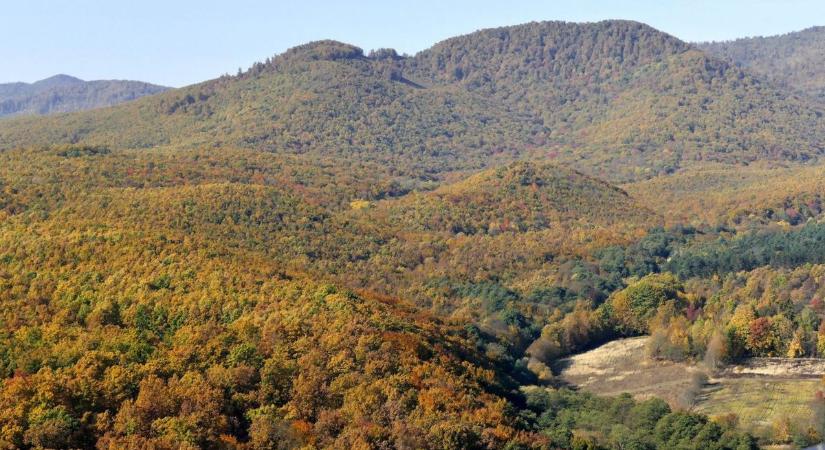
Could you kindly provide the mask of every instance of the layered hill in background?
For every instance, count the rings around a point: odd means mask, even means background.
[[[825,27],[814,27],[802,31],[776,36],[747,38],[724,42],[714,42],[697,44],[699,48],[713,55],[731,60],[741,67],[763,76],[772,81],[798,90],[821,100],[825,100]]]
[[[110,106],[166,91],[169,88],[136,81],[107,80],[87,81],[61,74],[33,83],[16,83],[0,84],[0,117],[22,115],[41,115],[80,111]]]
[[[526,157],[554,160],[605,179],[626,181],[668,173],[706,160],[738,164],[758,160],[807,161],[818,158],[825,149],[825,126],[820,105],[776,87],[725,60],[712,57],[671,36],[636,22],[612,21],[589,24],[546,22],[486,30],[442,42],[412,57],[404,58],[389,49],[366,55],[355,46],[327,41],[297,47],[255,66],[239,77],[225,77],[112,108],[46,119],[18,119],[0,124],[0,148],[49,143],[81,143],[123,148],[173,147],[177,148],[238,146],[342,164],[395,181],[395,192],[423,186],[457,171],[477,170]]]

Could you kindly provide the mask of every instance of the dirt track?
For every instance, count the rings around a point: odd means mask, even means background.
[[[736,365],[727,367],[721,372],[717,376],[721,378],[728,377],[741,377],[745,376],[756,377],[787,378],[820,378],[825,375],[825,359],[801,358],[792,359],[786,358],[751,358]]]

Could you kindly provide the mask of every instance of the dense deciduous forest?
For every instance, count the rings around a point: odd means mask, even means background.
[[[346,177],[308,171],[287,157],[249,151],[112,151],[104,147],[60,146],[7,151],[2,154],[2,263],[4,331],[0,344],[4,387],[3,442],[8,446],[197,447],[315,447],[549,448],[631,441],[654,447],[677,437],[670,428],[704,430],[709,442],[725,435],[723,448],[754,444],[729,428],[658,405],[603,399],[567,391],[519,390],[517,386],[538,384],[527,357],[517,356],[540,334],[542,326],[559,320],[581,298],[605,299],[622,278],[601,277],[593,249],[634,243],[657,218],[615,187],[561,167],[520,163],[487,172],[434,191],[374,202],[338,200],[356,195]],[[608,415],[595,416],[598,402],[617,402]],[[638,420],[650,421],[650,429],[629,431]],[[586,240],[560,245],[574,233]]]
[[[370,52],[331,40],[306,44],[231,75],[106,109],[51,117],[0,120],[0,446],[11,448],[158,448],[707,449],[751,449],[760,444],[731,418],[707,417],[657,399],[601,397],[560,385],[553,368],[558,359],[620,337],[648,335],[651,359],[702,362],[712,368],[760,356],[825,357],[821,159],[825,134],[821,103],[640,23],[613,21],[594,24],[540,23],[482,31],[440,43],[412,57],[387,49]],[[792,439],[814,441],[825,436],[825,421],[813,422]]]

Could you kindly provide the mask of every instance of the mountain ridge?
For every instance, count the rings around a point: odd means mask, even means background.
[[[772,81],[797,90],[820,101],[825,101],[825,70],[821,68],[825,63],[825,26],[814,26],[803,30],[772,36],[759,36],[725,41],[696,43],[697,47],[716,56],[728,59],[740,66],[763,76]]]
[[[587,24],[543,22],[486,30],[446,40],[412,57],[400,57],[390,49],[366,54],[356,46],[328,40],[304,44],[256,64],[236,77],[225,76],[110,109],[42,119],[17,119],[0,124],[0,148],[42,143],[81,143],[125,148],[221,146],[234,145],[266,151],[335,159],[344,164],[371,164],[375,170],[396,171],[400,181],[414,187],[457,171],[474,171],[526,157],[554,160],[610,181],[628,181],[667,173],[705,159],[740,165],[756,159],[816,160],[825,148],[825,131],[819,107],[715,58],[704,56],[687,43],[638,22],[610,21]]]
[[[97,80],[85,81],[76,77],[64,74],[58,74],[47,78],[30,83],[19,82],[0,84],[0,118],[23,115],[43,115],[81,111],[110,106],[168,90],[170,88],[137,81],[125,80]]]

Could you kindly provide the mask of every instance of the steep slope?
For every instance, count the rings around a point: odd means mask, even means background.
[[[21,83],[0,84],[0,117],[20,115],[40,115],[80,111],[110,106],[168,90],[168,88],[141,82],[112,80],[85,81],[66,75],[57,75],[31,84]]]
[[[303,170],[271,155],[242,151],[216,155],[204,152],[112,152],[99,148],[18,149],[0,154],[0,300],[4,325],[0,334],[0,444],[6,447],[85,448],[290,448],[309,445],[319,448],[397,447],[440,448],[455,439],[477,441],[479,448],[501,448],[509,442],[539,445],[547,440],[528,431],[508,412],[517,396],[512,379],[479,354],[475,340],[460,325],[443,321],[393,298],[355,293],[324,283],[325,277],[305,274],[312,267],[289,268],[287,250],[308,237],[323,236],[324,209],[312,203],[331,193],[302,189],[287,173]],[[266,254],[274,246],[283,256]]]
[[[814,27],[804,30],[776,36],[747,38],[724,42],[698,43],[697,47],[713,55],[731,60],[738,65],[775,82],[798,90],[821,100],[825,100],[825,37],[825,27]]]
[[[396,302],[339,290],[299,274],[285,275],[276,263],[253,252],[234,249],[232,239],[216,240],[154,223],[144,225],[137,216],[122,217],[109,208],[124,211],[146,194],[156,201],[169,198],[149,190],[101,193],[93,201],[68,201],[44,219],[21,215],[0,224],[0,268],[4,327],[0,336],[0,444],[10,448],[263,448],[280,447],[353,448],[369,446],[438,448],[456,432],[486,448],[501,448],[509,442],[542,442],[537,436],[522,432],[507,413],[510,403],[503,397],[513,387],[480,357],[458,326],[446,324]]]
[[[285,154],[299,154],[327,164],[348,165],[354,173],[377,173],[396,182],[396,190],[405,191],[446,179],[451,172],[483,169],[521,158],[553,159],[610,180],[642,179],[710,159],[730,164],[759,159],[810,161],[822,153],[825,130],[819,109],[722,61],[709,58],[679,40],[639,23],[615,21],[590,24],[546,22],[482,31],[446,41],[409,59],[384,49],[365,56],[357,47],[330,41],[307,44],[258,64],[239,77],[225,77],[110,109],[57,117],[10,120],[0,124],[0,149],[28,145],[58,143],[102,144],[115,148],[143,148],[161,146],[180,148],[237,146]]]

